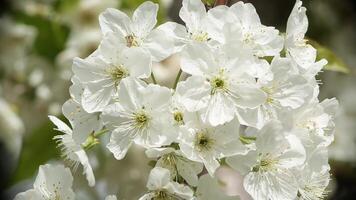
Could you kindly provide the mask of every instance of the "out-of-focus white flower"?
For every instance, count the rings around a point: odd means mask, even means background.
[[[114,195],[109,195],[104,199],[107,200],[117,200],[117,197]]]
[[[157,18],[158,5],[153,3],[150,1],[145,1],[135,10],[131,19],[124,13],[118,10],[109,8],[105,12],[100,15],[99,20],[102,32],[105,35],[110,32],[114,34],[121,43],[129,48],[136,48],[143,49],[147,51],[151,54],[153,61],[160,61],[166,58],[173,53],[173,44],[164,33],[159,28],[155,29],[154,28],[157,22],[156,16]]]
[[[147,184],[147,187],[150,192],[141,197],[139,200],[163,199],[181,199],[188,200],[193,199],[193,192],[190,187],[187,186],[176,182],[172,182],[171,179],[170,171],[167,169],[159,167],[156,167],[151,170]]]
[[[75,200],[75,194],[72,189],[72,185],[73,179],[72,175],[69,169],[61,165],[53,165],[47,164],[39,166],[39,171],[33,186],[33,189],[31,189],[16,195],[15,200],[39,200],[58,199]]]
[[[37,34],[37,30],[31,26],[17,23],[6,17],[2,17],[0,20],[1,27],[0,28],[0,42],[2,45],[0,49],[0,65],[9,73],[13,74],[20,73],[24,73],[26,68],[28,55],[30,51],[32,45]]]
[[[273,121],[264,126],[259,133],[256,142],[256,151],[250,151],[247,155],[243,156],[238,155],[227,159],[227,163],[233,168],[240,172],[244,176],[244,187],[249,194],[255,199],[269,199],[273,200],[286,199],[293,199],[296,197],[298,188],[296,178],[291,169],[294,167],[300,166],[304,163],[306,156],[305,150],[299,139],[293,135],[288,135],[283,129],[280,123]]]
[[[223,186],[221,182],[216,178],[214,178],[206,174],[207,175],[202,175],[199,179],[198,188],[197,186],[196,196],[197,200],[238,200],[241,199],[237,196],[229,196],[225,194],[221,188]]]
[[[133,142],[134,142],[145,147],[159,147],[163,145],[168,145],[176,139],[177,137],[171,129],[172,125],[169,109],[169,105],[171,100],[171,91],[167,88],[151,84],[147,85],[142,81],[131,78],[127,78],[120,82],[120,88],[118,96],[120,100],[119,102],[108,106],[104,111],[103,114],[104,123],[112,133],[110,142],[107,146],[109,150],[113,153],[116,159],[122,159]]]
[[[186,159],[180,151],[173,148],[167,147],[169,148],[153,148],[146,150],[147,157],[152,158],[158,158],[156,165],[156,167],[162,167],[170,170],[170,173],[173,180],[178,180],[178,176],[182,176],[184,180],[186,180],[189,185],[193,186],[197,186],[198,182],[198,175],[203,169],[203,164]]]
[[[63,11],[60,16],[61,21],[62,21],[70,26],[72,31],[83,32],[83,33],[88,29],[97,28],[98,24],[98,18],[99,14],[105,10],[106,8],[110,8],[117,7],[120,2],[119,0],[79,0],[73,7],[68,9],[68,10]]]
[[[21,148],[22,141],[22,137],[25,131],[25,129],[24,125],[22,121],[19,117],[11,108],[11,107],[4,99],[0,98],[0,138],[9,152],[12,154],[16,161],[17,157],[18,158]]]
[[[247,149],[241,142],[239,138],[239,124],[237,120],[234,120],[225,124],[214,127],[208,124],[204,124],[198,116],[194,123],[190,123],[181,129],[180,139],[179,145],[180,149],[185,156],[189,159],[198,162],[204,163],[205,167],[211,176],[213,176],[216,169],[220,166],[219,159],[230,156],[247,153]]]

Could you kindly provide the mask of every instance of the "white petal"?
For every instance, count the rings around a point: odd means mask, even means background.
[[[140,92],[140,91],[145,89],[146,85],[146,83],[140,80],[129,77],[127,77],[120,82],[120,88],[119,92],[118,97],[120,100],[120,105],[124,108],[128,110],[135,110],[139,108],[141,108],[141,103],[143,99],[144,98]]]
[[[83,174],[85,175],[88,182],[89,186],[93,187],[95,184],[95,179],[93,171],[88,159],[88,158],[84,150],[80,150],[80,151],[75,152],[78,157],[79,160],[83,167]]]
[[[20,193],[15,196],[14,200],[45,200],[42,196],[42,195],[39,191],[32,189]]]
[[[186,180],[189,185],[193,186],[197,186],[198,182],[198,174],[203,170],[203,166],[201,163],[180,159],[176,164],[178,165],[176,165],[179,175],[180,175]]]
[[[128,150],[132,144],[134,137],[134,135],[126,133],[128,131],[126,130],[114,129],[116,130],[112,131],[110,141],[107,145],[107,147],[109,150],[109,151],[113,153],[114,157],[118,160],[120,160],[124,158]]]
[[[132,27],[134,34],[139,37],[144,37],[153,29],[157,22],[157,20],[158,4],[153,3],[150,1],[146,1],[140,5],[134,12],[132,18],[132,23],[133,21]]]
[[[217,160],[217,159],[213,157],[214,156],[208,153],[206,154],[204,154],[201,159],[202,159],[203,162],[205,167],[207,170],[210,176],[214,176],[214,174],[217,169],[220,165],[220,164]]]
[[[143,78],[148,78],[151,74],[151,68],[152,62],[150,54],[146,51],[141,48],[129,48],[122,51],[122,61],[121,61],[124,67],[128,69],[130,76],[134,77]]]
[[[174,53],[174,42],[172,38],[167,37],[167,36],[163,30],[159,29],[154,29],[146,38],[142,47],[149,51],[152,57],[153,61],[159,62],[165,59]]]
[[[170,173],[168,169],[163,168],[159,167],[156,167],[152,169],[149,175],[148,181],[147,184],[147,188],[150,190],[154,190],[163,189],[170,181]]]
[[[71,128],[59,119],[57,117],[49,115],[50,116],[48,116],[51,121],[57,126],[57,129],[55,129],[64,133],[69,134],[70,134],[71,136],[72,132]]]
[[[144,97],[143,102],[142,100],[143,105],[148,106],[149,106],[149,109],[160,111],[168,111],[168,107],[171,100],[172,94],[171,90],[166,87],[161,86],[154,84],[150,84],[144,89],[146,90],[142,90],[142,94]]]
[[[109,32],[118,32],[122,35],[129,35],[127,34],[132,32],[130,27],[131,21],[129,17],[124,13],[116,9],[111,8],[107,8],[99,17],[99,21],[101,29],[104,35]]]
[[[164,188],[166,189],[172,194],[173,194],[184,199],[190,199],[192,198],[194,193],[190,187],[186,185],[177,183],[175,182],[171,182]]]
[[[239,172],[240,174],[245,175],[249,172],[250,172],[252,167],[256,164],[257,156],[257,152],[255,151],[251,151],[247,153],[249,154],[243,155],[236,155],[232,157],[228,157],[226,160],[227,164],[231,167]]]
[[[59,194],[61,198],[67,199],[74,199],[74,195],[75,195],[71,188],[72,188],[73,178],[71,173],[69,169],[64,167],[63,165],[55,165],[45,164],[47,165],[42,165],[39,167],[39,171],[35,181],[34,184],[34,189],[40,191],[46,191],[50,193],[50,195],[54,196],[57,192]]]
[[[166,36],[167,37],[172,38],[174,43],[174,52],[176,52],[180,51],[182,47],[186,44],[188,39],[189,39],[189,35],[186,29],[186,27],[180,24],[173,22],[167,22],[156,28],[159,30],[163,31]]]
[[[287,37],[292,37],[293,42],[294,41],[297,40],[301,40],[303,39],[306,32],[307,32],[308,26],[308,20],[306,14],[306,8],[304,7],[302,7],[302,1],[300,0],[296,0],[295,6],[294,7],[288,19],[286,33],[287,33]]]
[[[241,24],[243,26],[247,27],[255,25],[260,25],[261,23],[258,15],[254,6],[250,3],[237,2],[230,7],[230,12],[232,12],[236,17]]]
[[[112,87],[102,87],[104,88],[95,91],[91,91],[89,88],[85,88],[84,93],[83,91],[82,105],[85,111],[89,113],[97,112],[101,111],[108,105],[111,100],[114,90]]]
[[[193,31],[199,30],[201,21],[205,17],[206,13],[205,7],[203,3],[199,0],[183,0],[182,5],[182,7],[179,13],[180,18],[184,21],[190,32],[195,32]]]
[[[233,99],[236,105],[237,106],[241,108],[255,108],[259,106],[265,102],[267,97],[265,93],[255,85],[247,83],[247,84],[243,83],[233,83],[233,85],[229,88],[233,96]]]
[[[195,45],[190,45],[186,46],[182,54],[183,54],[181,60],[181,69],[185,72],[192,75],[201,76],[214,72],[219,68],[218,63],[215,62],[214,57],[215,56],[212,52],[210,48],[205,44],[197,44]]]
[[[72,125],[73,129],[73,137],[75,141],[79,144],[83,143],[87,138],[89,134],[98,130],[102,127],[100,118],[98,113],[94,113],[90,114],[83,110],[83,109],[80,104],[70,99],[71,100],[68,100],[64,103],[62,108],[62,112],[67,119],[69,120]]]
[[[244,177],[244,187],[249,194],[255,199],[262,199],[279,200],[283,199],[284,200],[291,200],[296,198],[297,192],[297,184],[295,179],[293,175],[289,172],[280,171],[280,172],[250,173]]]
[[[289,135],[285,138],[288,140],[289,144],[290,145],[288,150],[282,155],[278,158],[280,159],[279,164],[284,167],[287,168],[298,166],[302,165],[304,162],[306,158],[306,153],[304,147],[299,139],[294,135]]]
[[[174,152],[174,149],[169,147],[167,148],[151,148],[146,150],[145,153],[148,158],[157,158],[169,153]]]
[[[180,82],[179,82],[176,90],[181,96],[181,100],[184,106],[187,110],[191,112],[199,110],[207,106],[210,93],[210,84],[204,79],[206,78],[195,76],[191,76],[193,77],[189,77],[186,81]]]
[[[89,57],[91,58],[84,59],[78,58],[74,58],[73,63],[72,69],[77,78],[79,79],[81,83],[95,82],[100,81],[106,79],[105,68],[107,65],[102,59],[95,57]]]
[[[234,104],[233,103],[224,93],[218,92],[216,93],[210,97],[208,105],[205,112],[202,115],[202,117],[203,121],[208,123],[214,126],[220,125],[230,121],[234,118],[235,114]]]

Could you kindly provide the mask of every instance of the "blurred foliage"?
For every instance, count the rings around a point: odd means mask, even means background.
[[[335,71],[345,73],[350,73],[350,68],[345,64],[343,60],[334,53],[334,51],[333,51],[327,47],[322,45],[315,41],[309,39],[308,41],[313,47],[317,49],[317,60],[319,60],[325,58],[328,62],[328,64],[323,68],[326,70]]]
[[[59,152],[56,148],[56,144],[52,137],[58,133],[54,130],[54,126],[48,121],[36,129],[31,133],[27,135],[29,136],[24,138],[22,151],[18,163],[18,165],[10,182],[10,186],[22,180],[32,177],[37,170],[39,165],[45,164],[48,160],[53,159],[59,158]]]
[[[63,50],[65,46],[65,42],[69,34],[69,29],[61,24],[57,21],[53,19],[48,19],[41,16],[29,16],[22,12],[14,12],[14,16],[17,21],[29,25],[34,26],[38,30],[38,34],[35,41],[33,49],[35,53],[43,57],[48,59],[49,61],[53,61],[59,52]]]
[[[78,5],[79,1],[80,0],[59,0],[55,2],[54,7],[56,11],[61,12],[73,9],[74,8]]]

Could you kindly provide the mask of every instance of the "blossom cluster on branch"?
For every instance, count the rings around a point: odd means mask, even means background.
[[[297,0],[288,20],[285,34],[270,26],[262,25],[253,4],[238,2],[229,7],[222,5],[207,10],[201,0],[184,0],[179,16],[185,22],[185,26],[170,21],[156,27],[158,5],[148,1],[140,5],[130,17],[118,10],[109,8],[99,16],[103,38],[97,50],[85,59],[75,58],[72,69],[74,73],[70,90],[71,97],[62,107],[63,113],[70,123],[70,127],[54,116],[50,116],[51,120],[63,134],[54,137],[62,151],[65,159],[72,163],[74,169],[81,165],[90,186],[95,186],[95,178],[86,152],[99,143],[101,134],[110,134],[110,141],[105,145],[117,160],[123,159],[133,144],[146,148],[146,156],[156,160],[155,166],[150,173],[146,193],[139,199],[143,200],[160,199],[232,199],[219,190],[215,172],[222,165],[227,165],[243,176],[243,188],[255,200],[322,199],[330,179],[327,148],[333,140],[334,120],[338,104],[337,99],[326,99],[320,102],[318,98],[319,84],[315,77],[327,63],[326,59],[316,60],[317,51],[304,39],[309,23],[301,1]],[[71,188],[72,182],[70,171],[62,166],[41,166],[34,188],[18,195],[16,199],[74,199],[75,195]],[[152,69],[152,63],[161,61],[174,54],[180,55],[180,69],[174,85],[170,88],[157,84]]]

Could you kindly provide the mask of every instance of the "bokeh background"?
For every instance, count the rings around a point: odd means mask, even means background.
[[[1,194],[0,199],[12,199],[15,194],[31,187],[39,165],[50,162],[61,162],[60,155],[52,138],[58,133],[53,130],[53,125],[48,121],[47,114],[61,116],[61,106],[69,97],[68,89],[70,82],[72,59],[77,56],[84,58],[96,49],[101,37],[97,16],[108,7],[118,8],[130,14],[144,0],[1,0],[0,13],[0,168],[1,172],[0,181]],[[356,0],[304,0],[310,24],[307,36],[318,47],[321,57],[326,57],[329,61],[327,68],[317,77],[322,81],[320,99],[337,97],[340,102],[340,111],[337,119],[335,141],[330,147],[329,154],[333,178],[329,186],[329,199],[342,200],[355,198],[356,194]],[[150,168],[150,161],[145,157],[142,149],[132,148],[125,160],[117,161],[105,149],[105,145],[99,145],[89,152],[91,163],[95,171],[97,183],[94,189],[88,187],[80,171],[74,173],[75,179],[74,187],[79,199],[103,199],[106,194],[118,194],[119,199],[137,199],[145,190],[146,179]],[[255,6],[263,24],[275,26],[284,33],[288,16],[295,2],[294,0],[247,0]],[[179,62],[178,57],[172,57],[154,66],[155,73],[161,84],[172,84]],[[169,20],[181,22],[178,15],[181,4],[181,0],[154,0],[161,5],[157,22],[162,23]],[[230,0],[229,5],[237,1]]]

